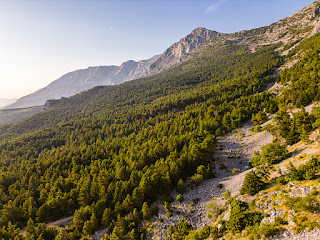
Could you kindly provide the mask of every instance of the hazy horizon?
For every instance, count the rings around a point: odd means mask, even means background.
[[[235,0],[198,1],[166,0],[162,2],[142,0],[132,1],[124,0],[120,1],[86,0],[54,1],[42,0],[14,0],[10,1],[0,0],[0,49],[1,53],[0,62],[2,69],[0,73],[0,98],[18,98],[39,90],[68,72],[93,66],[110,65],[118,65],[127,60],[138,60],[147,59],[157,54],[161,54],[165,49],[198,27],[203,27],[220,32],[229,33],[268,25],[296,12],[314,1],[308,0],[291,0],[275,1],[245,0],[240,2]]]

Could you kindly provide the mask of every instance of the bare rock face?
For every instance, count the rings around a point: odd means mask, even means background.
[[[183,38],[178,42],[169,47],[154,64],[151,65],[151,69],[150,74],[154,74],[160,72],[164,69],[167,69],[179,63],[183,62],[183,60],[195,50],[199,48],[201,44],[210,39],[213,35],[217,35],[219,33],[203,28],[197,28],[190,33],[190,34]]]
[[[59,100],[47,100],[45,104],[44,105],[43,110],[50,110],[53,106],[59,102]]]
[[[124,81],[128,81],[142,77],[146,77],[146,76],[150,75],[150,67],[153,63],[159,59],[161,55],[155,55],[155,56],[147,60],[143,60],[138,62],[135,68],[130,71],[130,72],[124,80]]]
[[[318,6],[317,6],[313,13],[312,18],[315,18],[319,15],[320,11],[320,7]]]

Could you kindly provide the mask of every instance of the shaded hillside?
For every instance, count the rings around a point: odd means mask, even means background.
[[[0,125],[17,122],[25,119],[31,116],[32,115],[40,112],[43,111],[43,107],[35,107],[31,108],[22,109],[4,110],[0,110]]]

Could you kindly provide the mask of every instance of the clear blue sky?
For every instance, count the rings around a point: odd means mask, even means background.
[[[162,53],[166,48],[192,31],[195,27],[203,27],[225,33],[234,32],[268,25],[292,14],[314,1],[310,0],[19,0],[0,0],[0,98],[23,96],[45,86],[67,72],[91,66],[104,65],[118,65],[129,59],[137,60],[146,59],[154,55]]]

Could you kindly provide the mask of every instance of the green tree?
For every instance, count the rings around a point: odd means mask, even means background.
[[[98,228],[99,224],[98,220],[95,216],[95,214],[92,214],[90,218],[90,220],[86,221],[84,224],[83,229],[83,233],[86,235],[93,235]]]
[[[36,228],[33,220],[31,219],[29,219],[27,223],[27,225],[25,229],[27,238],[29,239],[33,239],[36,235]]]
[[[177,185],[176,189],[179,194],[181,194],[185,193],[185,192],[187,189],[185,184],[183,180],[181,179],[180,179],[177,184]]]
[[[250,172],[246,174],[242,188],[240,190],[240,194],[246,194],[253,195],[259,192],[262,188],[264,184],[264,183],[257,175],[254,171],[250,171]]]
[[[184,201],[184,198],[182,194],[178,194],[176,199],[177,199],[178,202],[180,202]]]
[[[267,121],[268,119],[267,114],[264,112],[259,111],[258,113],[254,114],[253,114],[251,119],[254,125],[260,125]]]
[[[150,220],[151,216],[149,211],[149,207],[147,203],[148,202],[144,202],[144,203],[141,210],[143,218],[143,219],[148,220]]]

